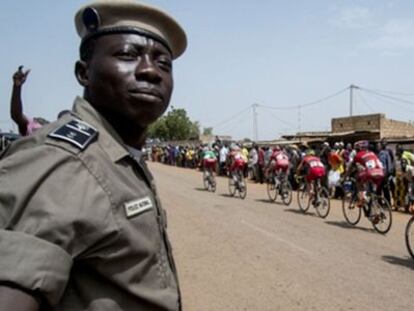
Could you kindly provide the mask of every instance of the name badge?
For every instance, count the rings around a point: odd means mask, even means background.
[[[124,203],[124,206],[127,218],[130,218],[143,213],[153,208],[153,204],[150,198],[149,197],[145,197],[145,198],[140,199]]]

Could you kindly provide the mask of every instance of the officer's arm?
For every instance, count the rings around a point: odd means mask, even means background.
[[[6,286],[0,285],[0,311],[12,310],[33,311],[38,311],[40,306],[37,300],[31,295],[21,290]]]

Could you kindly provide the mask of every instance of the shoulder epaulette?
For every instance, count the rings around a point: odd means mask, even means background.
[[[98,136],[98,131],[94,128],[88,124],[80,120],[74,119],[64,124],[52,132],[48,134],[48,137],[68,142],[82,150],[83,150]]]

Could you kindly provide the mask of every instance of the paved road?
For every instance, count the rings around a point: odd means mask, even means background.
[[[243,200],[227,197],[227,179],[218,178],[218,188],[215,194],[203,191],[201,173],[196,171],[150,163],[150,167],[156,178],[163,204],[168,213],[169,231],[179,272],[185,310],[388,310],[414,310],[414,261],[409,256],[405,247],[403,233],[409,215],[394,212],[393,227],[386,237],[376,233],[364,217],[357,227],[351,228],[345,223],[339,203],[334,201],[330,215],[324,221],[315,215],[313,209],[306,215],[299,213],[295,198],[290,208],[267,202],[266,186],[249,183],[247,199]]]

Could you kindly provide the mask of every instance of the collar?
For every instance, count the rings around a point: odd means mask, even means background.
[[[105,119],[101,114],[96,110],[84,99],[78,96],[74,101],[73,110],[74,115],[83,121],[89,124],[98,130],[99,134],[98,143],[102,148],[108,155],[113,162],[117,162],[123,158],[129,156],[130,154],[125,144],[121,138],[112,126]]]

